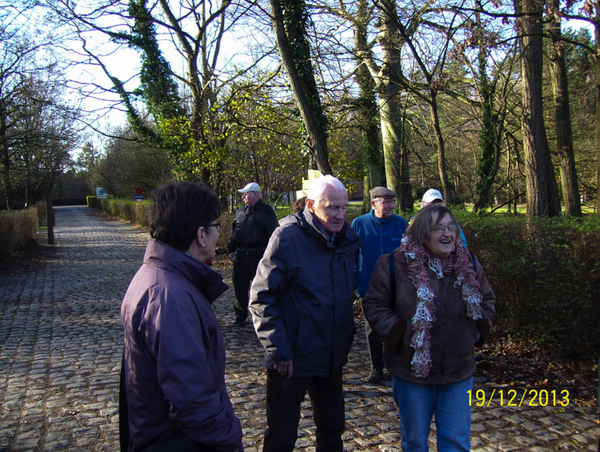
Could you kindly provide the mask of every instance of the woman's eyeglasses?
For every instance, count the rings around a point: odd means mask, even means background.
[[[452,223],[446,226],[442,225],[438,225],[431,229],[434,233],[440,234],[444,233],[445,230],[448,229],[448,231],[452,232],[456,230],[457,226],[455,223]]]
[[[215,227],[218,229],[216,230],[221,230],[222,226],[222,222],[220,221],[215,222],[217,223],[209,224],[209,227]]]

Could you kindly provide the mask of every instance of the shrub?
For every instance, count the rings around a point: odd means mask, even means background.
[[[15,252],[31,243],[35,235],[38,222],[37,208],[30,208],[25,210],[11,211],[0,211],[0,268],[6,268],[11,260]]]
[[[147,201],[138,202],[129,200],[110,198],[106,198],[95,201],[100,205],[100,209],[109,215],[119,218],[144,227],[148,227],[148,210],[151,202]]]
[[[497,296],[497,311],[495,323],[495,335],[508,336],[521,342],[546,349],[564,357],[580,358],[598,355],[600,341],[600,303],[597,296],[600,291],[600,219],[596,217],[585,220],[553,219],[532,219],[509,217],[501,215],[482,217],[473,214],[454,212],[467,238],[469,248],[479,259]]]

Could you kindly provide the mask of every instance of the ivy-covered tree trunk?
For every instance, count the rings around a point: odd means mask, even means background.
[[[478,158],[477,171],[478,178],[477,187],[477,198],[474,205],[474,211],[476,212],[490,204],[491,192],[491,188],[495,179],[499,167],[500,149],[500,141],[498,137],[502,135],[496,129],[500,127],[494,119],[494,105],[493,101],[494,89],[490,86],[487,68],[488,54],[486,46],[481,34],[483,27],[479,25],[478,29],[478,38],[479,52],[478,56],[479,88],[482,110],[482,127],[479,135],[480,139],[479,147],[480,149],[480,154]],[[477,13],[477,17],[478,25],[480,22],[480,17]]]
[[[525,155],[527,199],[527,216],[538,217],[552,217],[560,215],[560,201],[549,150],[544,122],[542,100],[542,89],[543,51],[542,34],[543,30],[542,19],[543,0],[514,0],[516,13],[522,15],[518,20],[521,37],[522,68],[522,130]]]
[[[272,15],[272,20],[275,32],[277,45],[298,107],[307,133],[307,145],[317,164],[318,170],[324,174],[331,174],[332,170],[328,158],[327,135],[327,122],[318,91],[313,69],[308,40],[306,36],[306,28],[308,20],[307,6],[303,0],[270,0]]]
[[[560,170],[564,207],[566,216],[582,217],[581,206],[574,155],[570,108],[566,65],[561,40],[562,35],[560,18],[553,17],[550,30],[553,36],[553,41],[549,44],[550,64],[554,98],[557,144],[557,148],[560,165]],[[554,8],[558,9],[560,5],[557,0],[553,0]]]

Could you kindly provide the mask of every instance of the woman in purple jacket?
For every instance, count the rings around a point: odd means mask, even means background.
[[[190,451],[209,451],[230,452],[243,451],[241,424],[234,414],[225,384],[225,350],[217,319],[210,304],[227,289],[220,275],[204,264],[213,258],[221,224],[217,219],[220,214],[220,204],[215,194],[199,185],[190,182],[164,185],[153,192],[153,204],[150,211],[150,240],[147,247],[143,264],[131,282],[122,304],[121,313],[124,332],[124,355],[123,378],[126,400],[119,411],[128,421],[127,441],[122,441],[122,448],[131,452]]]

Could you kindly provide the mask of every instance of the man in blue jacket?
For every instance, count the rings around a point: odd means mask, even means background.
[[[353,313],[354,283],[354,253],[360,246],[360,240],[345,220],[348,201],[348,194],[343,184],[332,176],[326,175],[312,181],[309,188],[305,208],[283,219],[271,237],[251,287],[250,307],[257,336],[265,349],[265,365],[267,369],[266,402],[268,428],[265,435],[263,452],[292,452],[297,438],[302,403],[308,391],[313,408],[316,431],[316,452],[343,452],[342,434],[345,428],[345,415],[342,370],[352,345],[355,328]]]
[[[381,186],[371,189],[370,194],[372,210],[367,214],[358,217],[353,221],[351,226],[363,242],[363,246],[355,254],[355,273],[357,293],[360,298],[364,297],[368,290],[372,272],[376,262],[381,255],[393,252],[399,246],[403,234],[408,224],[405,219],[393,213],[397,196],[395,192]],[[383,344],[379,336],[371,330],[369,324],[365,320],[365,325],[372,369],[371,373],[368,379],[368,383],[379,383],[384,377]]]

